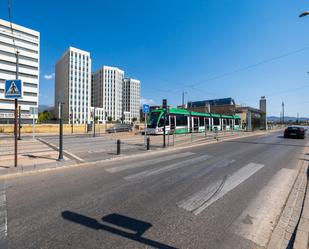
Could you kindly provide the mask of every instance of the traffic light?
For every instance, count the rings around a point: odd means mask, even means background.
[[[167,107],[167,99],[163,99],[162,106],[163,109],[166,109]]]

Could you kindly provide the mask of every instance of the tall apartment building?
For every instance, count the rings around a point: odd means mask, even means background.
[[[101,69],[92,74],[92,106],[98,107],[104,109],[108,117],[110,117],[114,120],[121,120],[123,116],[123,104],[122,100],[123,96],[123,89],[124,71],[116,67],[103,66]]]
[[[16,48],[19,53],[19,79],[21,79],[23,83],[23,98],[19,99],[19,104],[21,107],[21,117],[23,122],[31,122],[32,116],[29,111],[31,107],[38,107],[39,97],[39,75],[40,53],[40,33],[31,29],[16,24],[12,24],[13,30],[13,35],[10,27],[10,23],[4,20],[0,19],[0,123],[12,123],[14,120],[14,100],[4,98],[5,80],[16,78]],[[14,45],[13,38],[14,38],[16,47]]]
[[[70,46],[69,48],[62,56],[56,64],[55,73],[55,110],[58,115],[58,103],[63,102],[63,119],[71,123],[81,124],[86,123],[90,123],[91,119],[90,117],[91,95],[91,62],[90,53]]]
[[[141,97],[140,90],[140,81],[135,79],[130,78],[126,78],[124,79],[123,88],[123,110],[125,117],[125,122],[131,122],[135,118],[140,121],[140,101]]]

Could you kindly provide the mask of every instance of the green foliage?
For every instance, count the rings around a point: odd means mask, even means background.
[[[137,118],[135,117],[133,117],[132,120],[133,123],[137,121]]]
[[[55,116],[49,111],[44,111],[40,113],[39,112],[38,118],[38,122],[41,123],[52,120],[56,120]]]
[[[110,117],[107,118],[108,122],[112,122],[113,118],[112,120],[112,117],[108,116]]]

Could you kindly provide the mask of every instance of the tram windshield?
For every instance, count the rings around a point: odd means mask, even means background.
[[[149,121],[148,124],[148,128],[155,128],[157,127],[158,119],[161,113],[162,112],[152,112],[150,115]]]

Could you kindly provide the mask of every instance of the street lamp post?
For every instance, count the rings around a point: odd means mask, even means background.
[[[182,92],[182,105],[183,109],[185,105],[185,94],[187,94],[187,92]]]

